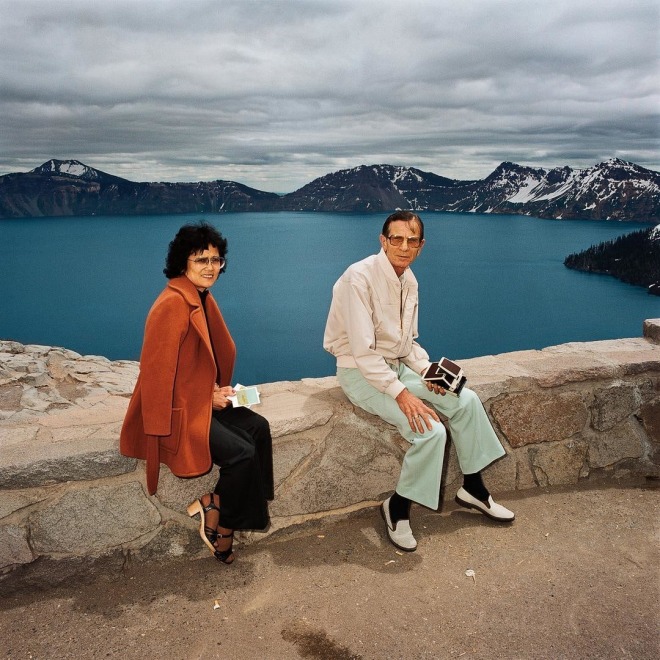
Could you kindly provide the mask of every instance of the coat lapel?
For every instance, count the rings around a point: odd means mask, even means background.
[[[215,360],[208,328],[199,293],[192,283],[184,275],[170,280],[168,286],[181,294],[186,301],[192,308],[190,315],[191,324],[202,340],[209,354],[211,361],[215,364]]]

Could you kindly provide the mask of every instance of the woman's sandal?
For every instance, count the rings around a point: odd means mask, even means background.
[[[217,530],[206,526],[206,518],[205,514],[212,510],[217,510],[219,515],[219,509],[214,503],[212,494],[210,494],[210,503],[206,506],[203,505],[200,498],[194,501],[187,507],[187,512],[190,517],[194,517],[196,514],[200,514],[200,520],[199,533],[201,538],[213,554],[217,551],[214,545],[217,535]]]
[[[233,551],[233,543],[234,531],[228,534],[222,534],[217,531],[217,539],[222,539],[231,538],[232,541],[228,549],[221,551],[216,548],[214,552],[214,555],[216,559],[226,564],[230,564],[234,562]]]
[[[215,558],[224,563],[231,564],[233,561],[232,551],[233,547],[233,542],[227,550],[221,551],[216,548],[215,544],[218,538],[233,538],[234,532],[225,535],[218,533],[217,528],[213,528],[206,526],[206,513],[213,510],[217,511],[219,516],[221,511],[214,503],[213,493],[209,494],[210,500],[208,505],[204,506],[200,499],[193,501],[187,508],[188,515],[192,517],[198,514],[200,515],[200,522],[199,533],[201,538],[215,557]],[[231,558],[231,561],[226,561]]]

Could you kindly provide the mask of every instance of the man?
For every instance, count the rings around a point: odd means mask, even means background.
[[[506,453],[492,428],[479,397],[472,391],[464,387],[459,396],[449,395],[441,388],[422,379],[430,364],[429,356],[417,342],[418,294],[417,281],[409,268],[424,246],[424,226],[419,216],[409,211],[397,211],[386,219],[380,236],[381,252],[350,266],[335,284],[324,336],[324,348],[337,358],[337,376],[343,390],[352,403],[396,426],[401,434],[411,445],[405,455],[396,491],[380,506],[390,541],[403,551],[415,551],[417,544],[410,527],[409,514],[411,501],[437,510],[447,430],[439,419],[438,411],[447,419],[465,481],[455,497],[461,506],[476,509],[495,521],[512,522],[514,513],[494,502],[483,482],[480,471]]]

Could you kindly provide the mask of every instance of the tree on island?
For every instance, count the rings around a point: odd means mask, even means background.
[[[660,226],[653,228],[639,230],[612,240],[595,245],[581,252],[571,254],[564,260],[564,265],[569,268],[592,273],[609,274],[627,283],[640,286],[648,287],[650,293],[660,295]]]

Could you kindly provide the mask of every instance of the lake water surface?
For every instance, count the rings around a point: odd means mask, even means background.
[[[649,225],[580,220],[544,220],[520,216],[425,213],[426,244],[413,269],[420,283],[420,342],[433,357],[449,356],[458,359],[569,342],[640,336],[643,319],[660,317],[660,298],[610,277],[572,271],[562,265],[566,255]],[[30,343],[64,346],[81,353],[104,355],[112,359],[138,359],[146,313],[167,280],[162,273],[168,243],[182,224],[204,217],[197,214],[138,217],[80,217],[0,220],[0,338]],[[322,350],[322,337],[333,284],[348,265],[379,250],[378,237],[386,214],[278,213],[233,213],[206,217],[229,239],[228,267],[212,290],[239,347],[235,381],[249,384],[334,374],[334,360]]]

